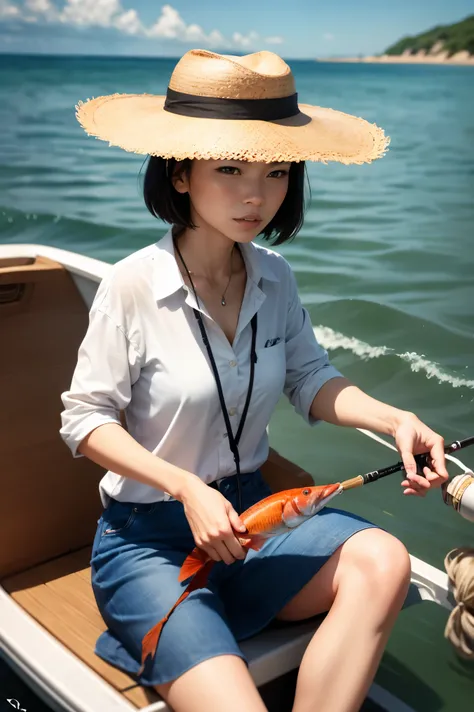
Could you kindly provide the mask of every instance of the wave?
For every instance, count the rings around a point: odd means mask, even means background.
[[[390,347],[382,346],[373,346],[354,337],[347,336],[326,326],[320,325],[312,327],[318,341],[326,350],[330,351],[341,349],[351,352],[363,360],[369,360],[389,355],[398,357],[402,361],[409,364],[411,371],[416,372],[424,372],[426,379],[434,378],[440,383],[448,383],[455,388],[464,387],[474,389],[474,380],[465,379],[445,373],[438,364],[427,359],[421,354],[414,352],[399,353]]]

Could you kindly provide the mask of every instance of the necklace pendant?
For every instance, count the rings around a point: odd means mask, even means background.
[[[222,297],[221,301],[221,305],[224,306],[226,306],[226,302],[224,297]]]

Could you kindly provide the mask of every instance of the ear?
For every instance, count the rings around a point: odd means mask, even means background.
[[[189,191],[189,185],[188,176],[182,171],[183,161],[180,161],[176,163],[171,181],[172,181],[172,184],[176,191],[183,194]]]

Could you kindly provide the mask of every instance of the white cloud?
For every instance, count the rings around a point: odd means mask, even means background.
[[[247,35],[243,35],[239,32],[235,32],[232,37],[233,42],[235,46],[242,48],[248,48],[256,44],[259,39],[259,35],[255,31],[251,31]]]
[[[25,7],[29,10],[35,13],[39,13],[39,14],[47,12],[51,9],[51,3],[47,0],[26,0]]]
[[[114,16],[119,14],[123,11],[119,0],[67,0],[62,12],[60,14],[60,19],[62,23],[80,26],[89,26],[110,27]]]
[[[278,36],[272,36],[274,37],[269,37],[265,39],[266,44],[281,44],[285,41],[284,40],[282,37]]]
[[[114,27],[125,34],[134,35],[140,35],[144,33],[144,29],[136,11],[137,10],[131,9],[123,13],[114,19],[113,23]]]
[[[171,39],[175,39],[183,35],[186,29],[186,25],[180,16],[178,11],[169,5],[163,6],[161,15],[158,19],[146,32],[147,35],[151,37],[161,37]]]
[[[20,16],[20,11],[18,7],[8,2],[8,0],[0,0],[0,18],[15,18]]]
[[[228,45],[229,43],[219,30],[213,30],[208,34],[197,24],[186,25],[184,21],[177,10],[170,5],[163,5],[160,16],[152,26],[145,30],[145,34],[149,37],[156,38],[172,39],[184,42],[192,42],[215,47],[219,46]],[[233,42],[238,46],[241,46],[239,40]]]
[[[216,30],[212,30],[208,36],[209,40],[212,44],[214,46],[222,46],[226,44],[227,44],[227,42],[223,35],[222,35],[220,31]]]
[[[324,39],[328,41],[330,41],[334,39],[334,35],[331,33],[325,33],[323,36]]]
[[[0,18],[14,18],[29,23],[41,21],[51,23],[60,23],[68,26],[113,28],[124,34],[146,37],[152,39],[172,40],[184,43],[191,43],[205,47],[227,48],[241,50],[257,50],[261,44],[275,45],[284,43],[283,37],[275,36],[261,39],[259,34],[254,29],[245,34],[235,31],[229,40],[217,29],[207,32],[197,24],[186,24],[178,10],[168,4],[162,6],[161,13],[155,22],[147,27],[143,25],[135,9],[124,10],[120,0],[66,0],[60,11],[50,0],[25,0],[21,7],[6,0],[0,0]]]
[[[23,19],[28,22],[36,22],[40,19],[50,22],[59,22],[59,14],[55,6],[48,0],[26,0],[25,5],[26,10],[33,14],[25,16]]]

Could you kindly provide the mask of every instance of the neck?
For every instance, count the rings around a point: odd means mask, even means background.
[[[218,281],[229,276],[232,252],[236,242],[220,234],[210,235],[205,235],[195,230],[185,230],[179,236],[174,238],[190,272],[211,281]],[[182,265],[178,257],[178,264]]]

